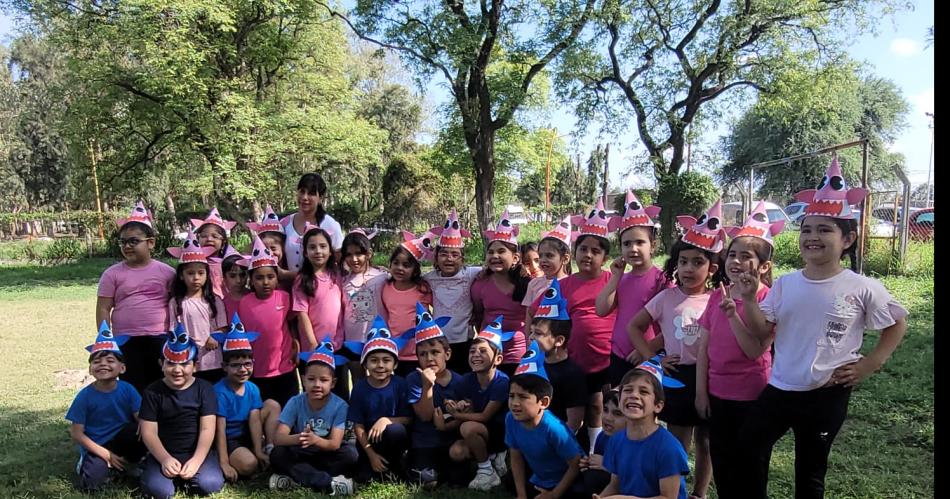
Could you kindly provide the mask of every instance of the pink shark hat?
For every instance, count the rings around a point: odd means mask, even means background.
[[[277,232],[283,234],[285,233],[284,227],[280,222],[280,220],[269,203],[266,207],[263,217],[260,223],[252,222],[245,224],[249,229],[259,234],[265,232]]]
[[[519,226],[513,226],[510,221],[510,215],[506,208],[501,216],[495,230],[486,230],[484,234],[488,240],[487,243],[490,244],[495,241],[502,241],[517,246],[517,237],[520,231]]]
[[[368,240],[372,240],[378,233],[378,231],[374,230],[371,232],[367,233],[365,229],[361,228],[352,228],[347,234],[360,234],[367,238]]]
[[[626,193],[625,206],[624,214],[620,217],[613,217],[610,221],[610,226],[611,230],[617,230],[621,233],[630,228],[635,227],[646,227],[655,228],[656,225],[653,219],[659,215],[661,208],[657,206],[652,206],[644,207],[634,193],[628,189]]]
[[[816,189],[810,189],[799,192],[794,196],[797,200],[808,203],[803,216],[815,215],[843,219],[855,219],[851,206],[859,203],[867,196],[868,192],[865,188],[848,188],[840,168],[836,153],[834,154],[828,170]]]
[[[403,231],[403,236],[404,240],[400,245],[410,253],[416,260],[420,262],[424,260],[431,260],[434,252],[434,241],[436,236],[431,230],[427,230],[423,235],[417,238],[411,232]]]
[[[580,228],[575,238],[585,235],[592,235],[605,238],[609,235],[611,221],[605,211],[603,198],[598,198],[596,205],[585,219],[582,215],[576,215],[571,218],[572,222]]]
[[[715,204],[702,216],[698,220],[691,216],[677,216],[677,220],[686,230],[682,238],[684,242],[707,251],[718,252],[722,250],[726,237],[726,232],[722,225],[722,215],[721,200],[717,200]]]
[[[268,266],[277,267],[278,261],[256,233],[254,232],[253,237],[252,252],[247,258],[239,263],[247,266],[250,270]]]
[[[238,265],[245,267],[247,267],[249,262],[249,257],[238,252],[232,245],[228,245],[223,256],[223,257],[210,256],[208,259],[210,263],[220,263],[229,258],[233,256],[237,256],[241,258],[235,262]]]
[[[728,235],[732,238],[743,237],[747,236],[759,238],[774,246],[773,237],[782,231],[785,224],[784,219],[770,224],[767,214],[765,202],[760,200],[750,215],[745,221],[741,227],[727,227],[726,230]]]
[[[152,227],[152,217],[150,212],[146,209],[141,201],[137,201],[129,216],[125,218],[116,219],[116,223],[120,228],[128,223],[133,222],[137,222]]]
[[[571,216],[568,215],[551,230],[543,233],[541,239],[550,238],[559,240],[565,244],[569,249],[571,246],[572,237],[571,222]]]
[[[179,264],[194,263],[208,263],[208,257],[216,251],[214,247],[201,247],[192,229],[189,229],[186,237],[181,247],[173,247],[167,248],[168,253],[179,260]]]
[[[200,219],[191,219],[190,221],[194,229],[196,230],[200,229],[202,225],[210,224],[218,226],[225,230],[226,234],[230,234],[230,230],[238,223],[231,221],[225,221],[220,215],[216,207],[212,209],[204,220]]]
[[[458,219],[457,211],[454,207],[447,218],[443,227],[436,227],[430,230],[432,233],[440,236],[438,245],[445,248],[455,248],[462,249],[464,246],[464,237],[471,237],[471,232],[461,228]]]

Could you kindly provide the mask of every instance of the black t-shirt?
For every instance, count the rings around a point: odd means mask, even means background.
[[[548,410],[564,422],[567,423],[567,409],[573,407],[586,407],[588,400],[586,380],[584,372],[569,358],[556,363],[545,363],[545,370],[554,389],[552,400]]]
[[[200,426],[200,416],[217,415],[217,400],[213,385],[209,382],[201,379],[195,379],[191,386],[183,390],[172,390],[161,380],[154,382],[147,387],[143,394],[141,408],[139,414],[141,420],[158,422],[158,435],[166,451],[178,460],[187,459],[193,455],[197,445]]]

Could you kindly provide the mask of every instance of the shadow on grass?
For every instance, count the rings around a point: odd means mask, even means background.
[[[52,266],[47,266],[32,264],[0,265],[0,291],[26,291],[34,289],[72,285],[95,285],[103,271],[116,261],[106,258],[95,258],[93,259],[84,259],[74,263]]]

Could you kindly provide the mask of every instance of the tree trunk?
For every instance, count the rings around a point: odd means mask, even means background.
[[[475,176],[475,196],[479,229],[482,233],[490,228],[493,217],[494,179],[495,171],[494,154],[494,132],[483,127],[479,127],[476,134],[466,134],[466,138],[472,159]]]

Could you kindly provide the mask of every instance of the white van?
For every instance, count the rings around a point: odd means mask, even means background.
[[[723,219],[723,224],[727,226],[741,226],[747,215],[743,210],[741,202],[730,202],[722,205]],[[782,220],[786,221],[786,228],[792,224],[790,219],[780,206],[770,202],[765,202],[766,211],[770,224]]]
[[[529,220],[526,215],[524,208],[520,206],[516,205],[507,205],[505,209],[508,211],[509,217],[509,221],[513,224],[519,225],[523,225],[529,223]]]

